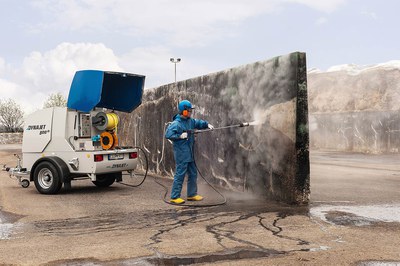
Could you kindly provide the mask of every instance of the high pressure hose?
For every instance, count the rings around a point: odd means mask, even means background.
[[[155,178],[153,179],[156,183],[164,188],[165,192],[163,197],[163,201],[168,204],[178,206],[197,207],[213,207],[222,205],[226,204],[227,201],[225,196],[214,187],[202,174],[197,166],[195,158],[194,149],[194,142],[193,147],[193,151],[190,147],[193,158],[196,170],[207,184],[216,192],[221,196],[223,200],[220,202],[212,204],[176,204],[171,202],[167,200],[167,196],[169,191],[168,187],[161,183]],[[189,142],[189,139],[185,140]],[[165,136],[165,131],[164,134]]]
[[[163,201],[168,204],[177,206],[198,207],[212,207],[222,205],[226,203],[226,199],[224,195],[215,188],[203,175],[200,171],[198,167],[197,168],[196,160],[193,161],[195,166],[200,175],[209,186],[223,198],[223,201],[221,202],[216,203],[212,204],[198,204],[194,205],[188,204],[175,204],[166,200],[168,193],[168,187],[158,181],[156,177],[154,177],[154,182],[155,182],[159,185],[164,188],[165,192],[164,194]],[[142,180],[139,184],[133,185],[122,182],[117,182],[120,184],[129,187],[138,187],[142,185],[146,179],[149,168],[149,165],[146,154],[142,148],[138,147],[133,147],[139,150],[143,153],[145,161],[145,168],[146,170],[144,176]],[[195,160],[194,155],[194,150],[192,151],[193,157]]]
[[[139,184],[133,185],[122,182],[120,182],[118,183],[129,187],[138,187],[142,185],[146,179],[147,178],[148,170],[148,159],[143,149],[139,147],[132,147],[139,150],[143,153],[145,162],[145,173],[143,177],[143,178]],[[132,176],[133,173],[132,172],[128,175]],[[139,154],[138,156],[138,161],[139,159]],[[123,174],[126,175],[128,174]]]
[[[166,199],[169,191],[168,187],[161,183],[155,178],[154,179],[155,182],[159,185],[163,187],[165,191],[163,198],[163,201],[168,204],[176,206],[196,207],[213,207],[222,205],[226,204],[227,201],[225,196],[214,187],[202,174],[199,170],[196,163],[194,156],[194,153],[192,153],[193,155],[194,162],[196,169],[205,182],[216,192],[224,199],[220,202],[212,204],[184,204],[186,203],[180,204],[176,204],[171,202]]]
[[[172,203],[167,200],[166,199],[169,191],[167,186],[159,182],[158,181],[156,177],[154,177],[154,181],[159,185],[164,188],[165,192],[163,197],[163,201],[168,204],[173,205],[179,206],[198,207],[212,207],[221,205],[225,204],[227,200],[226,200],[225,196],[216,189],[202,174],[199,170],[195,161],[194,153],[194,149],[192,152],[196,169],[207,184],[215,190],[223,199],[223,201],[218,203],[212,204],[191,205],[189,204],[176,204]],[[138,187],[142,185],[146,179],[147,178],[148,170],[148,159],[143,149],[139,147],[133,147],[139,150],[143,153],[145,162],[145,173],[143,178],[139,184],[133,185],[122,182],[119,182],[119,184],[130,187]]]
[[[168,187],[158,181],[156,177],[154,177],[154,181],[159,185],[164,188],[165,192],[163,197],[163,201],[168,204],[177,206],[196,207],[213,207],[222,205],[226,204],[227,200],[225,196],[212,185],[203,175],[199,169],[196,163],[194,150],[195,142],[193,143],[193,150],[189,145],[193,158],[195,167],[197,171],[203,179],[216,193],[222,197],[222,201],[212,204],[176,204],[171,202],[166,199],[169,191]],[[138,187],[143,184],[146,179],[148,172],[148,160],[146,155],[143,149],[139,147],[134,147],[142,152],[144,156],[145,162],[145,173],[143,179],[139,184],[135,185],[127,184],[119,181],[120,184],[131,187]],[[215,128],[214,130],[231,128],[240,127],[245,127],[251,125],[251,123],[245,122],[240,124],[221,127]],[[205,132],[212,131],[213,129],[207,129],[203,130],[192,131],[188,134],[195,134]],[[164,136],[167,126],[171,123],[166,123],[164,127]],[[165,141],[163,135],[163,149],[164,151],[164,145]],[[162,157],[161,162],[164,158]],[[163,151],[162,156],[164,156]],[[186,140],[189,141],[189,139]]]

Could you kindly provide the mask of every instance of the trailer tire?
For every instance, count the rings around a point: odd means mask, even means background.
[[[121,172],[117,172],[119,173],[112,173],[97,175],[96,177],[96,181],[92,181],[92,183],[96,185],[98,187],[108,187],[112,185],[115,181],[117,178],[121,176]]]
[[[62,179],[58,172],[56,168],[51,162],[47,161],[41,161],[37,166],[34,171],[34,181],[36,189],[42,194],[57,194],[61,188],[62,186]]]
[[[21,181],[21,186],[24,188],[28,188],[30,184],[30,181],[26,179],[25,179]]]

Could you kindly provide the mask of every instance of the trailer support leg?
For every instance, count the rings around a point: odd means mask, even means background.
[[[67,191],[71,190],[71,181],[69,180],[67,181],[65,181],[64,184],[64,189]]]

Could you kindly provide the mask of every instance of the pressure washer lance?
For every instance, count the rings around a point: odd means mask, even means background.
[[[223,198],[223,201],[218,203],[210,204],[193,205],[191,204],[176,204],[172,203],[167,200],[166,199],[168,192],[168,188],[163,184],[154,179],[156,183],[163,187],[165,189],[165,193],[163,199],[164,202],[168,204],[180,206],[197,207],[212,207],[216,206],[223,205],[227,202],[226,197],[220,192],[206,179],[198,168],[196,164],[196,161],[194,159],[195,166],[197,170],[200,175],[209,186]],[[214,128],[212,129],[196,130],[191,130],[186,132],[196,134],[199,133],[207,132],[209,131],[223,129],[241,127],[246,127],[251,125],[255,125],[254,122],[246,122],[238,124]],[[168,124],[166,124],[164,130],[165,131]],[[193,156],[194,158],[194,152],[192,149]],[[173,142],[169,140],[171,143]]]
[[[224,126],[220,127],[216,127],[212,129],[208,129],[200,130],[188,131],[191,133],[195,134],[200,133],[207,132],[215,130],[226,129],[230,128],[245,127],[250,126],[250,123],[248,122],[243,122],[243,123],[232,125]]]

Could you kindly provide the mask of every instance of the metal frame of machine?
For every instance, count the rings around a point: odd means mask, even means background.
[[[90,70],[76,72],[71,87],[66,107],[54,107],[36,111],[25,119],[22,148],[22,162],[19,156],[16,168],[3,167],[9,172],[11,176],[16,177],[23,187],[28,187],[30,181],[34,181],[37,190],[43,194],[57,194],[63,185],[67,189],[71,188],[71,180],[88,176],[97,187],[108,187],[116,181],[122,181],[122,171],[132,172],[137,166],[138,149],[131,147],[119,147],[117,133],[119,118],[114,111],[131,112],[141,104],[144,85],[144,76],[125,73]]]

